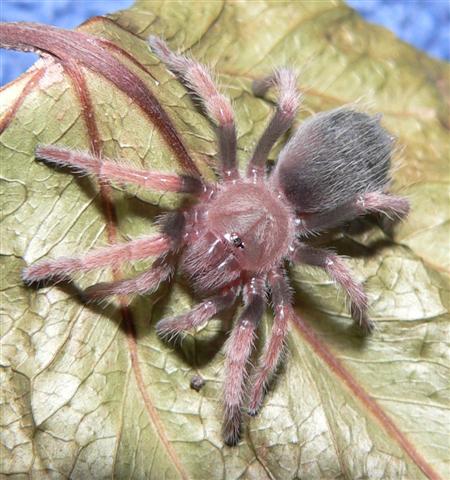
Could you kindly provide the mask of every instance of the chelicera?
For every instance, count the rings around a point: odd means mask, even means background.
[[[36,156],[49,164],[68,167],[78,172],[95,174],[109,181],[129,182],[152,189],[189,194],[197,200],[190,206],[168,214],[161,220],[160,234],[94,250],[84,256],[41,261],[26,268],[22,276],[26,282],[65,277],[75,273],[156,256],[151,268],[134,278],[97,284],[84,291],[89,299],[102,299],[112,295],[142,294],[154,291],[177,270],[189,280],[201,302],[190,311],[175,317],[160,320],[156,328],[162,337],[174,338],[201,325],[242,298],[243,308],[232,329],[226,347],[225,378],[223,391],[224,411],[223,434],[226,444],[234,445],[239,441],[244,402],[250,415],[256,415],[261,407],[265,390],[281,358],[290,322],[296,315],[285,267],[288,261],[323,268],[349,297],[352,317],[364,332],[370,332],[374,325],[367,315],[367,298],[362,286],[355,281],[342,259],[332,252],[310,246],[305,242],[308,235],[339,226],[359,216],[376,211],[393,217],[405,217],[409,208],[407,200],[387,193],[392,145],[392,139],[379,123],[379,119],[349,108],[341,108],[312,116],[298,128],[281,152],[272,173],[265,172],[267,157],[276,140],[292,126],[300,102],[296,74],[290,69],[282,68],[254,84],[255,94],[262,95],[271,87],[277,88],[277,109],[257,144],[243,176],[236,167],[237,138],[233,111],[229,100],[219,92],[208,70],[193,59],[172,52],[163,40],[152,36],[150,43],[153,52],[201,101],[206,112],[216,125],[219,148],[218,170],[221,178],[215,184],[207,183],[203,178],[132,169],[109,160],[55,146],[39,146]],[[270,296],[274,313],[272,330],[258,364],[247,383],[249,360],[262,316]]]

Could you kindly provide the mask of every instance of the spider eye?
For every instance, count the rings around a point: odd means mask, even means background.
[[[231,234],[230,235],[230,240],[233,245],[237,248],[244,248],[244,245],[241,239],[237,234],[233,233]]]

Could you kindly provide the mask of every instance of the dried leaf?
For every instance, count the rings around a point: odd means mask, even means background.
[[[10,40],[13,30],[2,27],[0,38],[4,46],[33,45],[46,53],[33,69],[1,90],[2,232],[2,421],[1,472],[16,478],[118,478],[393,479],[448,478],[450,474],[448,444],[449,221],[448,110],[449,66],[426,57],[380,28],[365,24],[354,11],[339,2],[137,2],[132,8],[108,17],[95,17],[76,30],[84,35],[33,27]],[[306,321],[292,326],[287,362],[267,397],[261,415],[248,421],[243,440],[237,448],[224,447],[220,432],[221,418],[222,346],[227,324],[218,319],[174,350],[156,338],[154,324],[162,316],[186,310],[196,302],[179,280],[156,296],[139,298],[128,311],[113,303],[104,308],[83,305],[74,286],[55,286],[34,290],[23,286],[20,275],[23,266],[40,259],[84,251],[111,241],[136,237],[155,229],[154,220],[160,209],[177,207],[178,197],[133,190],[127,187],[111,189],[34,161],[36,144],[55,144],[100,152],[142,166],[165,171],[199,170],[211,179],[216,147],[213,130],[181,86],[159,63],[145,44],[150,33],[166,37],[173,48],[190,49],[195,57],[215,67],[224,90],[234,99],[239,127],[239,157],[242,168],[271,113],[272,104],[251,95],[251,81],[268,73],[274,65],[291,64],[300,74],[306,102],[299,118],[361,99],[374,111],[382,112],[384,125],[400,139],[402,165],[394,174],[393,190],[410,195],[413,213],[390,236],[377,226],[365,233],[344,234],[334,247],[348,255],[356,275],[365,282],[371,298],[371,312],[379,327],[372,337],[363,341],[352,328],[343,297],[319,270],[295,269],[298,311]],[[100,279],[111,279],[111,271],[80,278],[76,284],[84,287]],[[199,392],[190,388],[191,378],[199,373],[207,382]]]

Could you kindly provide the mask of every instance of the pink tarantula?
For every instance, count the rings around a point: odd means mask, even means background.
[[[345,263],[334,253],[310,246],[304,241],[307,235],[335,227],[367,213],[376,212],[403,218],[409,210],[408,200],[385,193],[388,185],[392,139],[379,124],[379,119],[349,108],[341,108],[312,116],[301,125],[283,149],[271,174],[266,173],[266,159],[276,140],[292,126],[300,101],[295,73],[284,67],[254,84],[255,94],[262,95],[273,85],[277,90],[277,109],[256,146],[244,176],[236,168],[236,129],[230,101],[220,93],[206,68],[191,58],[172,52],[163,40],[152,36],[149,44],[156,55],[201,101],[207,113],[217,126],[220,180],[215,184],[208,184],[201,178],[133,169],[105,159],[99,160],[89,155],[54,146],[39,146],[35,155],[46,163],[73,168],[74,172],[92,173],[110,181],[129,182],[152,189],[189,194],[197,200],[194,204],[166,215],[161,222],[160,234],[94,250],[83,257],[66,257],[38,262],[25,269],[22,277],[29,283],[45,279],[66,277],[74,273],[150,257],[157,256],[151,268],[135,278],[97,284],[86,289],[88,299],[102,299],[109,296],[152,292],[177,269],[187,278],[202,301],[188,313],[160,320],[156,327],[161,336],[170,338],[201,325],[223,310],[232,306],[241,294],[244,306],[227,342],[223,399],[224,403],[223,437],[227,445],[235,445],[239,440],[244,401],[248,401],[247,412],[255,416],[261,406],[266,387],[279,362],[284,346],[290,321],[295,317],[290,286],[284,270],[287,262],[301,263],[323,268],[345,291],[350,301],[352,319],[367,333],[374,327],[367,315],[367,298],[361,285],[355,281]],[[269,293],[273,304],[274,316],[271,334],[247,389],[248,364],[260,320],[266,307]]]

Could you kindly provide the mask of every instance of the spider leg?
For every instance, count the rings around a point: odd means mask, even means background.
[[[299,244],[292,255],[292,260],[302,263],[322,268],[328,273],[330,277],[342,287],[350,299],[351,305],[351,314],[354,321],[365,333],[370,333],[375,327],[373,321],[369,319],[367,313],[368,301],[362,285],[353,279],[350,270],[346,267],[341,258],[337,255],[322,249],[315,248],[304,244]]]
[[[24,269],[22,275],[26,284],[52,278],[65,278],[76,272],[84,272],[108,266],[116,267],[126,262],[148,258],[152,256],[165,254],[178,249],[180,245],[185,225],[185,218],[182,212],[169,212],[160,219],[161,234],[141,238],[125,243],[112,245],[96,249],[84,256],[62,257],[52,260],[46,260],[38,262]]]
[[[226,288],[221,294],[210,297],[205,300],[186,313],[178,316],[165,318],[158,322],[156,328],[159,335],[164,338],[168,337],[171,339],[186,331],[200,326],[212,318],[213,316],[231,306],[235,301],[238,294],[238,287]]]
[[[87,288],[84,293],[88,300],[100,300],[113,295],[122,295],[150,293],[157,290],[161,282],[165,281],[173,274],[174,270],[173,261],[165,256],[160,256],[154,263],[151,268],[133,278],[109,282],[102,282]]]
[[[264,177],[264,169],[268,154],[278,138],[289,129],[292,124],[299,105],[300,96],[296,86],[297,78],[295,73],[291,70],[287,68],[280,68],[269,76],[254,82],[253,86],[253,90],[256,95],[261,96],[272,86],[276,87],[278,91],[277,109],[269,124],[257,144],[254,152],[247,169],[247,177],[258,178]]]
[[[113,161],[107,159],[95,157],[87,153],[80,152],[55,146],[50,145],[48,146],[38,146],[36,150],[36,156],[46,163],[58,166],[68,167],[77,172],[92,174],[97,174],[100,178],[113,181],[126,182],[142,186],[146,188],[162,191],[196,194],[200,193],[202,189],[202,182],[197,178],[184,175],[180,175],[150,171],[140,170],[120,165]]]
[[[172,52],[164,41],[160,38],[152,36],[149,39],[150,46],[153,52],[166,66],[171,71],[183,80],[188,86],[199,98],[202,102],[206,111],[218,128],[217,132],[218,136],[222,173],[224,180],[238,179],[239,175],[236,166],[237,137],[233,111],[229,99],[220,93],[212,78],[211,74],[208,68],[193,59],[183,55]]]
[[[245,307],[232,331],[227,343],[225,368],[224,401],[225,408],[224,413],[223,435],[226,444],[232,446],[238,442],[240,435],[241,418],[242,414],[241,410],[244,396],[244,383],[247,373],[247,364],[251,353],[258,324],[263,314],[265,305],[265,279],[254,277],[245,285],[243,294]]]
[[[381,213],[393,219],[403,219],[408,213],[410,208],[408,200],[404,198],[380,192],[371,192],[360,196],[332,210],[321,213],[304,215],[300,217],[299,234],[306,233],[313,231],[318,231],[333,228],[343,224],[357,217],[370,213]]]
[[[161,234],[150,237],[146,237],[125,243],[113,245],[96,249],[84,256],[62,257],[52,260],[46,260],[38,262],[24,269],[22,276],[26,283],[31,283],[51,278],[66,277],[77,272],[83,272],[107,266],[116,266],[125,262],[143,259],[169,251],[172,244],[170,237],[164,234]]]
[[[85,294],[88,299],[97,300],[113,295],[141,294],[155,291],[159,286],[161,282],[167,280],[174,272],[174,254],[182,244],[182,237],[185,225],[185,215],[180,211],[175,211],[168,214],[163,217],[160,222],[162,234],[166,236],[169,240],[168,247],[164,253],[155,260],[151,268],[134,278],[121,280],[110,282],[103,282],[92,286],[85,290]]]
[[[276,269],[269,273],[268,280],[271,290],[272,301],[275,314],[274,321],[269,341],[253,378],[248,411],[249,415],[254,416],[257,414],[261,406],[267,385],[270,378],[275,371],[281,359],[285,344],[288,331],[288,323],[294,314],[291,302],[292,300],[291,289],[282,269]]]

